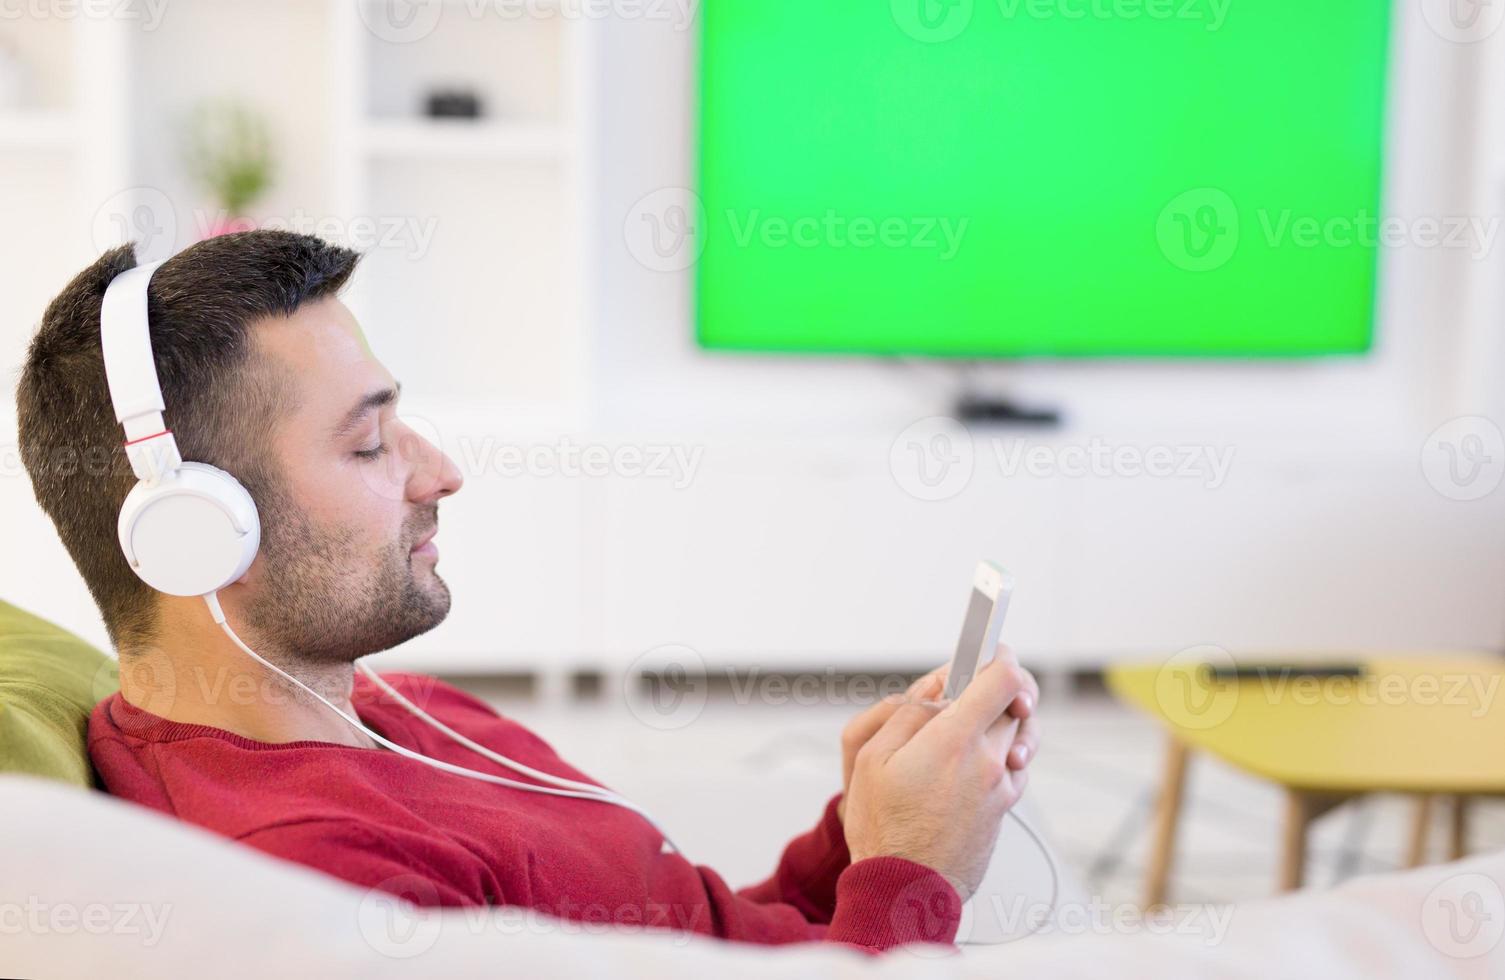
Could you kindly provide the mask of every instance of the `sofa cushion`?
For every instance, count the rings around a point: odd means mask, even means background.
[[[1240,906],[1179,905],[1149,925],[1135,909],[1098,896],[1090,905],[1062,904],[1057,925],[1028,940],[946,954],[935,948],[908,947],[877,958],[822,942],[769,947],[676,934],[637,934],[627,925],[558,920],[517,908],[421,909],[278,859],[142,806],[29,778],[0,775],[0,858],[6,903],[27,896],[18,921],[60,922],[55,912],[71,912],[65,927],[7,929],[0,947],[0,971],[9,976],[153,978],[202,975],[208,962],[219,980],[254,980],[288,974],[369,980],[526,976],[620,980],[997,980],[1002,977],[1059,980],[1095,977],[1203,980],[1316,977],[1328,980],[1478,980],[1504,977],[1505,853],[1495,851],[1464,863],[1356,878],[1331,891],[1308,891]],[[723,854],[741,844],[723,840]]]
[[[86,745],[87,720],[94,705],[119,687],[115,661],[79,637],[43,619],[0,600],[0,772],[27,773],[86,787],[96,784]]]

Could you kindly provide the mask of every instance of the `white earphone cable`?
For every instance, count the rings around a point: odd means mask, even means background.
[[[394,688],[365,663],[356,661],[355,668],[380,688],[383,692],[420,719],[455,742],[498,764],[539,781],[552,785],[605,797],[616,797],[617,793],[600,786],[560,777],[532,768],[493,751],[445,725],[416,705]]]
[[[641,807],[603,788],[542,773],[487,750],[481,754],[517,771],[540,776],[555,786],[542,786],[482,772],[442,761],[411,750],[376,733],[298,679],[262,657],[243,642],[228,623],[215,592],[203,596],[213,618],[235,645],[260,664],[311,695],[352,726],[383,746],[403,756],[452,774],[530,792],[589,800],[618,806],[639,814],[662,835],[670,848],[679,851],[657,821]],[[383,682],[379,685],[416,715],[473,749],[477,744],[444,727]],[[368,669],[362,671],[369,677],[375,677]]]

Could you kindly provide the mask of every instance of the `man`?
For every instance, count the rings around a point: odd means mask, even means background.
[[[131,245],[104,254],[52,301],[29,351],[18,390],[20,449],[35,490],[98,604],[121,663],[121,690],[96,706],[89,729],[90,754],[107,790],[285,858],[429,905],[517,904],[565,917],[594,917],[767,943],[824,939],[878,950],[914,940],[951,942],[963,903],[982,877],[1004,813],[1021,795],[1035,744],[1035,683],[1009,658],[999,658],[952,704],[939,706],[940,671],[917,683],[910,698],[877,704],[850,722],[843,735],[844,784],[815,829],[791,843],[769,881],[735,892],[714,872],[662,848],[663,837],[639,814],[594,800],[541,795],[442,772],[387,750],[238,649],[217,627],[201,600],[157,594],[134,575],[117,545],[115,518],[134,479],[124,458],[103,371],[99,329],[101,299],[112,278],[137,263]],[[463,484],[455,464],[396,417],[399,384],[371,352],[339,293],[359,257],[306,235],[253,231],[206,240],[172,258],[154,273],[148,294],[151,336],[168,419],[184,459],[210,463],[237,476],[257,503],[262,525],[261,549],[245,576],[218,593],[225,615],[249,647],[388,739],[433,758],[494,775],[515,775],[429,728],[353,669],[353,661],[434,628],[448,614],[450,591],[436,572],[438,504]],[[395,674],[388,681],[444,724],[493,751],[556,776],[588,782],[532,733],[458,690],[422,676]]]

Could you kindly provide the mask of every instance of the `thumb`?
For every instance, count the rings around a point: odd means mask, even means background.
[[[948,702],[919,702],[911,701],[900,706],[884,723],[866,744],[864,749],[880,760],[885,760],[905,745],[917,732],[946,706]]]

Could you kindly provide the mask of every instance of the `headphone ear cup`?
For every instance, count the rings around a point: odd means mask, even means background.
[[[154,589],[174,596],[199,596],[217,591],[243,577],[259,549],[260,525],[256,504],[242,485],[231,474],[205,463],[183,462],[176,471],[152,486],[139,482],[126,497],[117,524],[122,551],[136,574]]]

